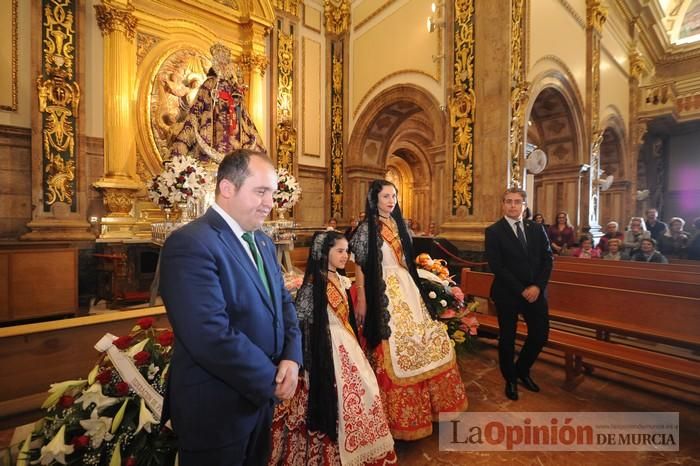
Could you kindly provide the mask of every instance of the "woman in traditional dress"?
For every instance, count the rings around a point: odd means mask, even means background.
[[[337,271],[344,269],[348,256],[348,243],[341,232],[328,231],[315,234],[312,245],[303,284],[297,295],[296,304],[299,321],[303,336],[304,370],[293,398],[277,406],[273,419],[271,465],[387,465],[396,464],[394,445],[387,423],[376,378],[357,340],[347,291],[352,282]]]
[[[439,412],[457,412],[466,409],[468,402],[457,364],[453,345],[447,333],[445,325],[432,318],[428,311],[418,286],[418,276],[413,259],[412,244],[397,201],[397,190],[393,184],[384,180],[375,180],[371,185],[367,196],[365,221],[361,223],[351,241],[351,250],[358,266],[356,270],[357,301],[355,311],[357,323],[367,341],[367,351],[378,380],[392,435],[395,439],[414,440],[432,435],[432,422],[437,421]]]

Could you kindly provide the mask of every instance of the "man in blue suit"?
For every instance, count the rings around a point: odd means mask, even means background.
[[[169,411],[178,439],[179,462],[183,466],[249,465],[266,464],[270,449],[270,428],[274,402],[291,398],[295,391],[302,357],[300,332],[292,299],[285,289],[272,240],[259,230],[272,207],[272,194],[278,188],[274,166],[265,154],[239,149],[225,157],[218,169],[215,203],[202,217],[172,233],[161,252],[161,292],[176,339],[171,365],[165,407]]]

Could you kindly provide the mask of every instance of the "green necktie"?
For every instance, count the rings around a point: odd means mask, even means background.
[[[257,267],[258,273],[263,284],[269,296],[270,296],[270,291],[268,282],[265,271],[264,264],[262,258],[257,249],[252,235],[250,232],[246,232],[241,236],[246,242],[249,246],[254,260]]]

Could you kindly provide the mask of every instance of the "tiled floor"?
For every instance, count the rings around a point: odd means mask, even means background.
[[[591,375],[573,392],[567,392],[560,387],[563,380],[563,370],[560,366],[540,360],[534,367],[532,375],[543,390],[539,393],[533,393],[520,389],[520,401],[512,402],[504,397],[503,384],[497,364],[497,353],[495,347],[489,344],[481,344],[477,350],[460,357],[460,366],[470,401],[469,412],[545,411],[609,412],[632,411],[671,411],[680,413],[680,451],[671,453],[649,452],[463,452],[439,451],[437,431],[431,437],[415,442],[397,442],[396,447],[400,464],[406,466],[464,465],[469,466],[500,464],[515,465],[596,465],[632,466],[659,465],[700,465],[700,411],[699,406]],[[11,430],[0,431],[0,447],[6,446],[12,434]]]
[[[673,398],[658,395],[620,383],[589,375],[574,392],[567,392],[560,387],[564,377],[563,367],[540,360],[533,368],[532,376],[543,390],[539,393],[532,393],[520,388],[520,399],[515,402],[508,400],[503,393],[503,381],[498,368],[496,347],[484,343],[476,352],[464,355],[459,360],[470,403],[469,412],[503,412],[512,411],[535,412],[543,411],[562,412],[601,412],[664,411],[679,412],[680,426],[680,452],[671,452],[448,452],[439,450],[437,431],[431,437],[415,442],[398,442],[396,447],[400,464],[404,466],[466,465],[470,466],[499,464],[516,465],[635,465],[700,465],[700,407]]]

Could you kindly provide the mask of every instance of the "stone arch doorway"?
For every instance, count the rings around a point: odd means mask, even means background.
[[[626,149],[625,144],[625,133],[624,124],[617,111],[603,121],[604,132],[600,150],[600,161],[603,172],[602,178],[612,175],[614,179],[613,184],[606,190],[600,192],[600,210],[599,221],[602,228],[611,220],[617,221],[623,227],[632,213],[631,208],[630,195],[631,183],[626,179],[625,160]]]
[[[555,214],[559,211],[566,211],[575,227],[580,227],[582,218],[581,201],[584,189],[581,168],[585,162],[583,158],[580,108],[575,104],[576,100],[569,91],[568,83],[554,77],[546,77],[534,90],[527,121],[526,144],[526,154],[537,148],[543,150],[547,155],[548,162],[545,170],[538,174],[526,174],[525,184],[531,198],[529,203],[533,214],[542,212],[547,223],[554,223]]]
[[[355,123],[349,142],[345,166],[345,178],[344,217],[349,219],[356,216],[363,210],[368,186],[376,178],[389,178],[399,186],[399,202],[406,218],[412,218],[420,224],[421,230],[431,221],[442,222],[445,202],[440,193],[440,181],[445,177],[445,134],[447,126],[446,116],[433,96],[428,91],[418,86],[405,84],[391,87],[381,93],[369,102]]]

